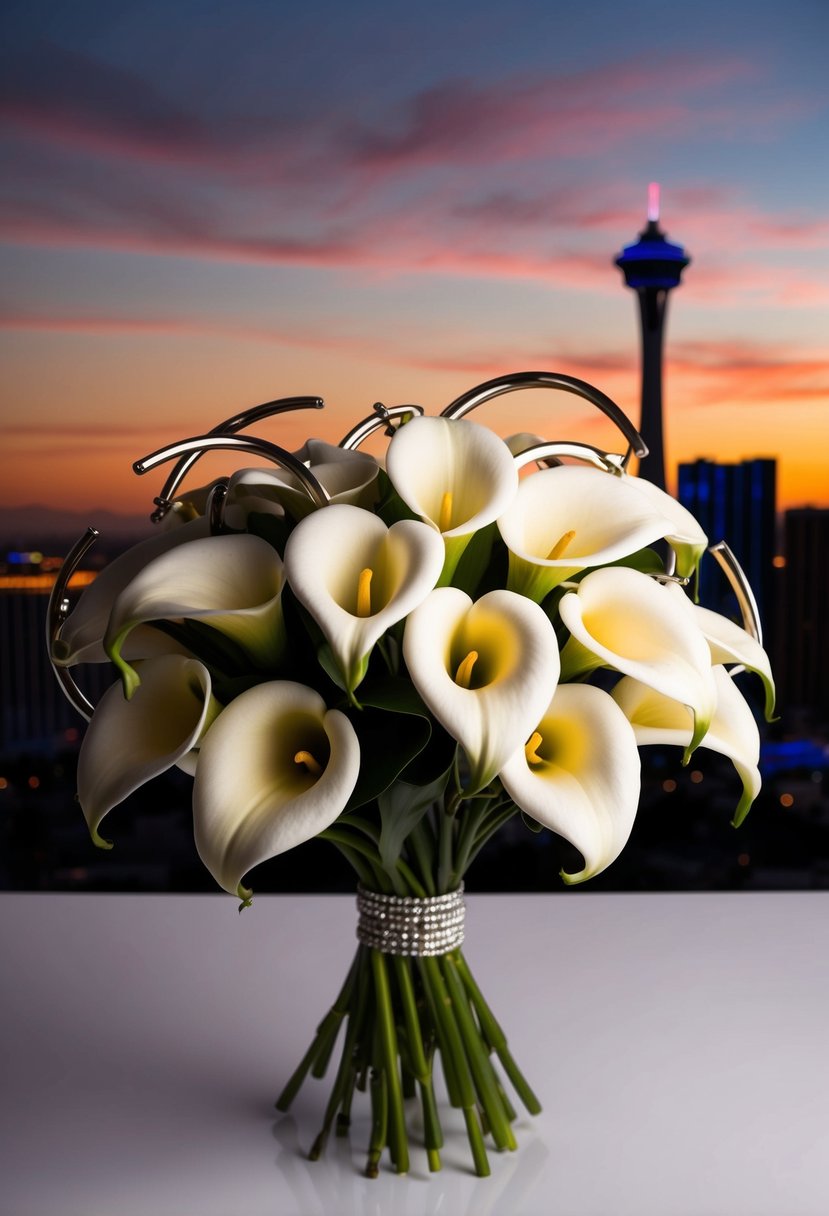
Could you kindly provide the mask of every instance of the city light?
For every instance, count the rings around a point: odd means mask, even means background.
[[[784,793],[780,795],[779,801],[782,806],[787,808],[792,806],[795,800],[793,795],[790,793]]]
[[[690,779],[692,783],[697,784],[701,783],[704,779],[704,775],[700,770],[695,770],[690,773]]]

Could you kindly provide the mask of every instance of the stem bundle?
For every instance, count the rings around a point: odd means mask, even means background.
[[[422,1115],[424,1147],[430,1172],[440,1170],[443,1135],[433,1081],[434,1059],[440,1057],[450,1105],[463,1111],[475,1172],[481,1177],[490,1173],[485,1138],[488,1134],[498,1150],[514,1150],[517,1146],[511,1125],[517,1115],[506,1094],[493,1059],[495,1054],[527,1110],[534,1115],[541,1109],[537,1099],[510,1054],[504,1034],[479,989],[459,948],[441,956],[412,957],[386,954],[360,944],[342,989],[320,1024],[311,1045],[275,1104],[279,1110],[287,1111],[309,1071],[318,1078],[326,1072],[341,1026],[346,1025],[339,1062],[320,1130],[309,1154],[315,1160],[322,1154],[335,1118],[338,1136],[348,1132],[353,1091],[369,1089],[372,1119],[365,1174],[375,1178],[383,1152],[387,1147],[394,1171],[403,1174],[409,1170],[409,1137],[406,1114],[407,1095],[418,1095]]]

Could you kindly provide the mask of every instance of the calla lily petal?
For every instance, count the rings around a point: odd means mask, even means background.
[[[545,709],[558,679],[560,663],[554,628],[538,605],[507,590],[492,591],[474,602],[458,588],[440,588],[434,591],[407,619],[402,650],[412,681],[424,702],[443,726],[463,747],[470,765],[467,796],[488,784],[528,736]]]
[[[197,660],[175,654],[145,660],[140,664],[141,686],[134,698],[126,701],[120,682],[111,686],[101,699],[89,724],[79,754],[77,779],[79,800],[94,842],[101,847],[112,847],[98,834],[98,826],[108,812],[141,785],[180,762],[193,748],[220,707],[211,694],[211,679],[207,668]]]
[[[248,902],[251,892],[241,885],[242,878],[255,865],[312,838],[332,824],[343,809],[357,781],[360,764],[359,744],[352,725],[342,712],[328,709],[315,691],[294,682],[278,681],[261,684],[241,694],[222,712],[202,742],[194,785],[194,821],[196,845],[201,858],[220,886]]]
[[[134,546],[106,566],[85,591],[63,625],[52,649],[52,658],[57,665],[68,666],[83,662],[101,663],[110,661],[102,643],[112,609],[117,598],[148,563],[184,544],[207,536],[209,532],[208,520],[196,519],[189,523],[158,534]],[[156,630],[145,629],[132,641],[128,656],[135,658],[149,657],[155,653],[167,653],[176,648],[170,639]]]
[[[749,707],[725,668],[716,665],[713,670],[718,699],[715,713],[700,746],[717,752],[731,759],[743,783],[743,793],[732,821],[735,827],[743,821],[761,788],[761,779],[758,767],[760,747],[759,730]],[[617,684],[612,695],[632,724],[638,745],[675,745],[687,748],[693,733],[693,723],[688,707],[627,676]]]
[[[621,474],[622,481],[644,496],[654,509],[670,522],[670,528],[665,531],[664,536],[676,553],[676,573],[683,578],[691,577],[708,545],[708,539],[699,523],[689,511],[670,495],[645,479]]]
[[[619,477],[590,468],[565,465],[538,471],[522,480],[512,505],[498,519],[498,529],[510,552],[508,587],[540,603],[551,590],[585,568],[601,566],[627,556],[666,534],[671,522]]]
[[[514,497],[518,486],[518,476],[511,453],[504,442],[487,428],[469,421],[420,416],[398,429],[387,450],[386,470],[396,491],[411,510],[436,528],[443,535],[446,546],[446,562],[441,582],[448,581],[472,535],[504,512]]]
[[[762,679],[765,690],[765,717],[769,722],[773,718],[776,693],[769,657],[761,644],[743,628],[720,614],[696,605],[692,605],[695,622],[709,643],[712,663],[716,664],[739,663]],[[674,588],[675,594],[683,594],[679,588]]]
[[[683,593],[679,594],[642,573],[621,566],[593,571],[582,579],[577,592],[565,593],[559,606],[561,618],[575,640],[574,646],[569,640],[562,653],[564,679],[572,679],[585,669],[584,653],[594,656],[589,665],[596,666],[595,659],[639,680],[663,694],[691,708],[696,724],[682,763],[686,763],[707,730],[716,705],[716,693],[708,644],[696,624],[691,603]]]
[[[510,797],[524,812],[570,841],[582,853],[586,865],[580,872],[561,875],[567,883],[579,883],[604,870],[619,854],[628,840],[638,805],[640,786],[640,760],[634,733],[625,715],[605,691],[586,685],[560,685],[527,744],[513,754],[500,772],[500,779]]]
[[[348,691],[352,692],[363,679],[372,647],[390,626],[406,617],[433,589],[443,568],[444,546],[436,530],[416,520],[401,520],[388,528],[381,519],[369,512],[349,505],[331,505],[303,519],[291,534],[285,552],[285,573],[297,599],[307,608],[322,629],[342,671]],[[358,594],[362,579],[363,595]]]
[[[282,562],[275,550],[259,537],[247,535],[209,536],[165,553],[146,564],[115,600],[104,641],[106,651],[122,672],[126,693],[130,697],[138,681],[134,670],[123,658],[122,645],[136,625],[146,621],[199,619],[238,642],[258,665],[266,667],[276,662],[284,644],[281,593],[284,581]]]
[[[230,478],[224,512],[225,520],[231,527],[243,528],[250,512],[281,514],[286,510],[296,519],[302,519],[316,509],[298,480],[287,469],[253,468],[237,471]],[[329,503],[354,505],[370,509],[378,497],[376,484],[380,466],[372,456],[363,452],[346,450],[318,439],[309,439],[294,455],[308,467],[329,495]]]

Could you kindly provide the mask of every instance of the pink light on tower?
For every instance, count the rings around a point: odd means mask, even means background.
[[[648,186],[648,195],[647,216],[648,222],[657,223],[659,219],[660,203],[660,186],[658,182],[651,182]]]

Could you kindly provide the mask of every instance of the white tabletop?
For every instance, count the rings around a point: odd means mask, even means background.
[[[303,1156],[318,1129],[329,1081],[307,1081],[288,1116],[277,1115],[271,1104],[341,982],[354,949],[354,901],[338,896],[259,897],[241,917],[227,896],[1,895],[0,956],[4,989],[0,1009],[0,1213],[9,1216],[399,1216],[822,1216],[829,1211],[829,905],[826,894],[612,895],[469,896],[466,955],[544,1107],[542,1116],[519,1118],[517,1153],[491,1153],[492,1177],[475,1179],[459,1121],[450,1119],[442,1172],[429,1176],[423,1151],[413,1145],[411,1174],[401,1179],[385,1166],[376,1182],[361,1177],[369,1115],[356,1101],[350,1141],[331,1139],[325,1159],[311,1164]]]

